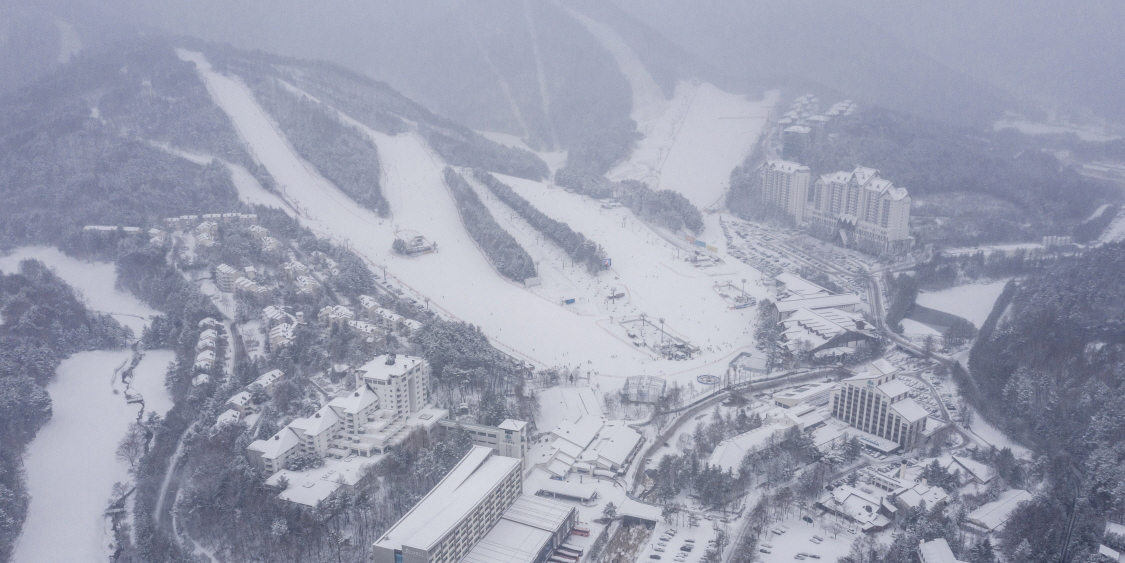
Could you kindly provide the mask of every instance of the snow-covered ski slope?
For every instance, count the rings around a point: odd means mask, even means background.
[[[630,158],[610,171],[607,176],[613,180],[633,179],[646,182],[652,189],[669,189],[679,192],[701,209],[721,207],[729,182],[730,174],[754,148],[767,122],[770,109],[777,103],[779,92],[767,92],[761,100],[751,101],[744,96],[726,92],[709,83],[679,82],[671,100],[667,100],[637,55],[611,27],[570,9],[570,14],[583,24],[613,56],[632,89],[633,106],[631,114],[643,136]]]
[[[213,71],[201,54],[181,51],[181,57],[195,62],[218,105],[228,114],[253,155],[276,179],[286,200],[300,211],[299,220],[319,234],[347,243],[381,274],[384,265],[394,281],[448,316],[476,324],[500,347],[543,366],[581,366],[607,376],[679,374],[685,384],[696,373],[723,373],[730,358],[751,344],[753,310],[733,311],[712,287],[715,283],[750,278],[749,291],[759,273],[740,263],[702,271],[676,258],[685,253],[623,209],[603,209],[601,203],[536,182],[507,177],[500,177],[548,215],[565,222],[607,247],[615,268],[595,277],[569,264],[559,248],[536,234],[513,212],[478,186],[478,190],[499,221],[539,260],[543,286],[528,289],[498,276],[466,232],[441,176],[445,164],[416,132],[390,136],[369,129],[344,115],[340,117],[363,131],[377,144],[384,173],[383,186],[393,217],[384,219],[357,205],[300,158],[241,81]],[[682,336],[706,351],[691,361],[676,362],[655,358],[651,352],[634,346],[616,321],[643,312],[651,319],[664,318],[666,332]],[[413,258],[398,257],[389,250],[397,232],[418,233],[439,244],[439,253]],[[605,298],[614,290],[626,293],[625,299],[611,304]],[[707,219],[716,233],[718,215]],[[574,305],[562,305],[563,299],[577,299]],[[650,342],[658,337],[650,331],[646,337]]]

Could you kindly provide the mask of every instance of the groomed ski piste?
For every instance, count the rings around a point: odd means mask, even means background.
[[[776,91],[767,92],[760,101],[747,100],[745,96],[728,93],[706,82],[678,82],[672,100],[667,99],[637,55],[611,27],[571,9],[569,13],[585,26],[612,55],[631,87],[633,104],[631,116],[643,136],[631,157],[614,168],[606,176],[612,180],[637,180],[645,182],[654,190],[669,189],[681,193],[701,210],[721,208],[727,190],[731,171],[741,163],[758,142],[770,110],[777,103],[780,94]]]
[[[663,375],[685,386],[701,374],[722,375],[733,356],[753,348],[754,309],[735,310],[713,289],[716,283],[742,284],[757,300],[766,296],[757,271],[735,260],[700,269],[684,260],[694,248],[679,235],[654,229],[640,221],[629,211],[543,183],[497,175],[543,212],[603,245],[612,261],[612,269],[595,276],[570,263],[569,258],[477,183],[470,180],[498,221],[539,261],[542,286],[528,288],[499,276],[466,232],[441,175],[445,164],[416,132],[390,136],[370,129],[337,111],[341,119],[363,131],[377,145],[384,176],[382,186],[393,216],[384,219],[356,204],[300,157],[240,79],[214,71],[202,53],[177,50],[182,59],[194,62],[217,105],[227,113],[253,156],[272,174],[285,201],[299,211],[299,220],[314,232],[350,246],[381,276],[385,267],[391,284],[451,318],[476,324],[500,348],[539,367],[580,367],[603,392],[623,384],[626,375]],[[619,321],[638,318],[643,312],[650,322],[649,331],[633,335],[650,345],[659,339],[660,318],[666,335],[680,337],[701,351],[685,362],[664,359],[646,347],[638,347]],[[721,186],[682,191],[694,201],[719,200],[730,172],[749,151],[762,127],[744,131],[746,149],[710,175],[723,178]],[[439,245],[438,253],[412,258],[393,255],[391,245],[398,232],[417,232]],[[726,254],[718,215],[706,215],[706,231],[699,237]],[[689,177],[693,172],[675,170],[692,155],[686,154],[664,170]],[[767,100],[740,109],[757,108],[764,123]],[[726,141],[718,135],[707,141],[717,148]],[[607,301],[613,293],[625,293],[623,300]],[[708,110],[726,115],[727,108]]]

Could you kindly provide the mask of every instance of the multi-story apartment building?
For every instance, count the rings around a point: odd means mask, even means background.
[[[242,273],[232,266],[225,264],[220,264],[216,267],[215,274],[215,284],[221,291],[228,292],[233,292],[235,288],[235,282],[242,277]]]
[[[885,360],[880,359],[869,364],[864,372],[842,381],[834,392],[831,405],[833,416],[862,431],[886,440],[898,443],[902,450],[909,450],[921,443],[928,411],[908,396],[910,388],[897,379],[897,369]]]
[[[858,166],[852,172],[838,172],[821,176],[812,187],[804,215],[804,223],[817,234],[834,238],[838,236],[845,245],[878,254],[898,254],[910,251],[913,241],[909,233],[909,222],[911,199],[906,189],[894,186],[892,182],[882,178],[878,170]]]
[[[428,402],[431,370],[429,364],[423,358],[391,354],[379,356],[355,371],[357,387],[367,385],[379,396],[381,408],[403,415],[417,411]]]
[[[372,545],[372,563],[433,563],[486,562],[533,563],[546,561],[550,554],[565,538],[576,522],[577,509],[558,502],[522,493],[521,465],[518,459],[495,455],[490,448],[475,445],[450,472],[416,505]]]
[[[795,162],[783,160],[769,160],[759,170],[762,182],[763,200],[783,210],[793,218],[798,225],[804,223],[804,211],[807,203],[811,172],[808,167]]]
[[[357,387],[350,395],[334,398],[311,417],[296,419],[269,439],[255,441],[247,448],[252,462],[263,472],[272,473],[287,468],[289,459],[296,455],[311,454],[320,457],[330,456],[340,458],[352,455],[370,456],[387,453],[388,449],[404,441],[414,428],[423,428],[429,433],[446,417],[446,411],[425,406],[429,396],[429,365],[420,358],[405,357],[397,359],[393,355],[380,357],[356,371]]]

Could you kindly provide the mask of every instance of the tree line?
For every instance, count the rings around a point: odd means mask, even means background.
[[[528,201],[516,193],[511,187],[495,178],[491,173],[479,168],[473,171],[474,178],[481,182],[499,199],[514,210],[529,223],[559,246],[576,262],[584,265],[589,272],[594,274],[607,268],[605,261],[605,254],[601,247],[581,234],[571,229],[567,224],[551,218],[537,209]]]
[[[512,235],[503,229],[495,220],[490,212],[473,189],[464,178],[450,167],[445,167],[443,178],[453,197],[458,211],[468,233],[479,246],[486,257],[500,274],[514,281],[523,282],[529,278],[537,276],[537,271],[533,260]]]

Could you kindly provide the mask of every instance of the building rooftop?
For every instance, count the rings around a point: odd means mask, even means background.
[[[563,527],[574,508],[558,502],[530,495],[523,494],[503,514],[500,521],[485,535],[461,561],[461,563],[533,563],[549,542],[555,531]]]
[[[526,427],[528,423],[524,421],[517,420],[511,419],[506,419],[497,426],[503,430],[520,431]]]
[[[300,439],[296,431],[288,426],[278,431],[274,436],[267,440],[257,440],[250,444],[247,448],[261,453],[263,458],[270,459],[275,459],[285,452],[299,444]]]
[[[929,417],[929,412],[910,397],[891,404],[891,408],[897,412],[905,420],[910,423]]]
[[[329,404],[333,408],[348,414],[357,414],[378,401],[379,399],[378,395],[365,384],[347,396],[334,398]]]
[[[861,301],[858,295],[850,294],[842,294],[805,298],[798,298],[781,300],[776,302],[775,305],[779,312],[785,313],[794,312],[802,308],[806,308],[812,310],[830,308],[835,308],[858,305]]]
[[[275,369],[262,374],[251,383],[267,387],[283,377],[284,374],[281,370]]]
[[[1021,502],[1032,500],[1032,494],[1025,490],[1013,489],[1000,494],[1000,498],[996,501],[988,503],[971,512],[968,516],[968,520],[991,531],[996,529],[1005,523],[1013,512]]]
[[[802,172],[802,171],[806,172],[810,170],[807,166],[795,162],[782,160],[768,160],[764,166],[768,169],[787,173]]]
[[[885,394],[887,396],[893,398],[908,394],[911,388],[898,379],[893,379],[878,386],[878,390]]]
[[[403,355],[392,356],[386,355],[380,355],[375,358],[366,364],[359,368],[364,378],[379,380],[387,380],[393,377],[403,376],[407,372],[424,362],[423,358]]]
[[[804,298],[831,295],[831,292],[825,288],[805,279],[788,272],[785,272],[775,277],[775,281],[783,285],[786,291],[793,294],[798,297]]]
[[[928,542],[924,541],[920,542],[919,549],[919,553],[924,563],[963,563],[955,558],[947,542],[944,538],[940,538]]]
[[[401,549],[403,545],[429,550],[448,533],[514,470],[518,471],[521,464],[519,459],[493,455],[492,449],[481,446],[474,446],[435,487],[375,543],[388,549]]]

